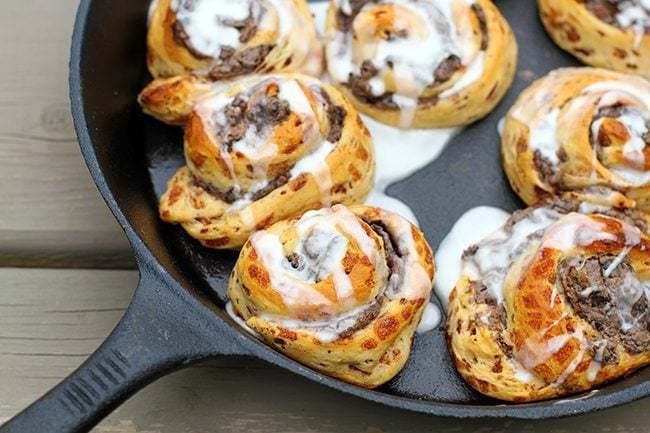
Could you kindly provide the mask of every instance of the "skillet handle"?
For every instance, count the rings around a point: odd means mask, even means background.
[[[0,433],[72,433],[88,431],[107,415],[137,391],[165,374],[216,354],[246,354],[232,338],[224,340],[224,336],[229,334],[226,324],[219,326],[215,317],[200,320],[201,314],[215,314],[198,301],[194,304],[179,296],[150,269],[141,266],[141,277],[132,302],[124,316],[108,338],[81,366],[62,382],[37,401],[0,427]],[[190,325],[199,319],[202,326]]]

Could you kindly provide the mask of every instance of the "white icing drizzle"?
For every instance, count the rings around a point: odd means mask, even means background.
[[[527,369],[513,357],[510,361],[514,369],[514,377],[521,382],[530,384],[536,382],[536,376]]]
[[[328,141],[323,141],[320,146],[316,148],[313,152],[299,160],[290,171],[291,179],[295,178],[304,173],[311,173],[319,188],[321,193],[321,202],[325,207],[331,204],[330,196],[333,183],[331,177],[331,172],[326,160],[327,157],[334,149],[337,145]]]
[[[603,223],[595,220],[589,216],[577,213],[570,213],[562,218],[545,232],[541,242],[540,249],[547,248],[555,249],[567,253],[573,251],[576,247],[587,246],[599,241],[604,240],[616,241],[617,238],[615,234],[605,231],[606,227]]]
[[[440,311],[436,305],[430,302],[425,306],[422,316],[421,320],[416,330],[416,332],[420,334],[428,332],[438,327],[440,323],[442,316]]]
[[[374,96],[382,96],[386,91],[386,77],[392,74],[394,86],[393,100],[401,110],[401,127],[408,128],[411,124],[417,108],[418,99],[426,89],[435,82],[434,70],[449,56],[457,56],[465,67],[464,76],[442,93],[440,97],[448,97],[459,92],[479,79],[484,71],[485,55],[476,44],[470,23],[459,14],[461,9],[470,7],[473,1],[459,0],[420,1],[404,0],[382,0],[364,5],[358,15],[352,20],[352,31],[345,33],[333,28],[328,34],[326,55],[329,71],[335,81],[342,83],[347,82],[350,74],[359,75],[362,63],[370,59],[379,70],[378,74],[369,82]],[[403,34],[387,39],[368,34],[372,31],[364,23],[364,17],[376,8],[392,4],[396,15],[394,26],[396,31],[404,30]],[[353,13],[348,0],[335,0],[333,6],[348,14]],[[358,35],[354,39],[352,33]]]
[[[348,311],[337,316],[321,320],[309,321],[297,320],[266,313],[259,313],[260,318],[269,322],[277,324],[287,329],[305,331],[310,332],[318,340],[323,343],[330,343],[335,341],[340,337],[341,333],[354,326],[358,320],[359,316],[370,308],[372,304],[366,304]]]
[[[231,301],[226,303],[225,310],[230,317],[247,332],[256,337],[256,338],[260,338],[260,336],[255,330],[248,326],[244,320],[237,314],[235,313],[233,305]]]
[[[635,45],[638,49],[642,39],[646,32],[646,28],[650,28],[650,0],[626,0],[619,2],[618,7],[619,11],[616,15],[617,22],[621,27],[630,29],[636,34]]]
[[[607,340],[602,340],[598,341],[594,341],[591,346],[596,347],[595,353],[593,359],[591,360],[587,370],[587,377],[590,382],[594,382],[596,380],[597,376],[600,371],[602,366],[603,355],[607,344]]]
[[[193,0],[189,2],[182,0],[173,0],[171,6],[172,10],[176,11],[177,20],[182,24],[185,31],[193,48],[204,56],[214,58],[218,57],[223,46],[237,48],[242,44],[239,39],[241,33],[233,26],[227,22],[246,20],[249,16],[255,20],[260,30],[272,30],[273,19],[258,0]]]
[[[437,271],[435,286],[435,294],[446,309],[451,292],[461,277],[462,253],[470,246],[478,243],[487,236],[500,228],[511,215],[501,209],[485,206],[480,206],[469,210],[461,216],[440,244],[435,256]]]
[[[478,248],[475,254],[463,260],[462,273],[474,281],[482,281],[500,304],[503,299],[503,285],[507,271],[520,254],[526,251],[532,243],[540,240],[546,229],[563,215],[548,208],[537,208],[531,214],[512,225],[511,230],[506,230],[505,226],[485,238],[477,244]]]
[[[556,135],[558,118],[560,111],[558,108],[552,110],[545,115],[538,118],[538,121],[531,125],[529,135],[529,147],[534,151],[538,151],[555,166],[560,162],[557,153],[561,145],[557,140]]]
[[[266,230],[258,231],[251,236],[250,242],[268,273],[273,287],[282,297],[284,303],[288,308],[313,307],[327,307],[333,303],[314,288],[313,284],[326,278],[332,276],[339,304],[354,303],[354,295],[351,284],[342,265],[342,260],[348,247],[347,239],[341,234],[340,230],[352,237],[360,248],[375,267],[379,276],[388,274],[388,270],[373,239],[367,234],[358,221],[357,216],[343,206],[338,205],[333,207],[305,213],[295,225],[301,240],[296,251],[306,263],[303,271],[295,270],[288,261],[280,237]]]

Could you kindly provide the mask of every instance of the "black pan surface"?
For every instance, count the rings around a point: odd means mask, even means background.
[[[549,418],[589,412],[617,405],[650,395],[650,369],[644,369],[627,378],[584,395],[536,403],[515,405],[488,399],[470,389],[457,374],[449,358],[443,327],[416,337],[412,353],[404,370],[394,380],[375,390],[366,390],[319,374],[270,349],[245,332],[224,313],[227,279],[237,253],[212,250],[200,246],[179,228],[159,221],[156,203],[171,175],[183,164],[181,128],[168,127],[142,114],[135,97],[150,79],[144,62],[148,0],[81,0],[72,43],[70,85],[73,114],[81,149],[97,186],[131,242],[140,268],[141,280],[129,310],[106,342],[71,376],[0,429],[1,433],[27,433],[44,431],[65,433],[86,431],[141,387],[173,370],[210,357],[229,355],[252,356],[291,370],[314,381],[363,398],[399,408],[443,416],[478,417]],[[535,0],[495,0],[517,35],[520,56],[516,79],[506,98],[492,114],[459,133],[436,161],[408,179],[388,189],[388,193],[402,199],[414,210],[431,245],[436,248],[455,222],[466,210],[479,205],[492,205],[511,211],[524,206],[511,190],[501,168],[497,124],[521,90],[537,78],[558,67],[578,65],[576,61],[553,44],[539,22]]]

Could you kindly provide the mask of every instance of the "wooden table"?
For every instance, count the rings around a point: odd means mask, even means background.
[[[128,244],[97,193],[79,153],[70,118],[67,93],[67,59],[76,0],[27,0],[1,2],[0,10],[0,140],[0,423],[12,416],[66,376],[93,351],[116,324],[128,302],[138,279]],[[145,433],[218,432],[417,432],[512,431],[577,432],[647,432],[650,428],[650,401],[643,401],[588,416],[543,422],[491,421],[459,421],[406,413],[349,397],[307,381],[295,375],[258,362],[222,360],[192,367],[164,378],[135,396],[96,428],[95,432]]]

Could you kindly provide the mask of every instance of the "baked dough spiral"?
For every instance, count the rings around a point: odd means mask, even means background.
[[[401,371],[409,355],[415,330],[430,296],[434,274],[432,252],[421,231],[396,214],[376,208],[359,205],[350,207],[336,206],[308,212],[301,217],[279,222],[265,230],[254,233],[241,252],[230,279],[228,291],[235,312],[271,346],[304,364],[345,381],[369,388],[385,383]]]
[[[448,327],[450,351],[460,374],[479,392],[498,399],[518,402],[539,400],[584,391],[621,377],[650,362],[650,241],[647,230],[648,216],[634,211],[621,212],[609,208],[609,215],[584,213],[591,207],[567,202],[555,203],[516,212],[501,229],[464,252],[462,275],[450,297]]]
[[[148,52],[146,61],[153,78],[167,77],[190,73],[207,77],[212,80],[224,80],[252,73],[289,72],[300,72],[318,76],[322,70],[323,62],[322,45],[317,36],[313,19],[305,0],[154,0],[150,8],[147,42]]]
[[[539,0],[539,8],[542,21],[551,38],[562,48],[569,52],[588,65],[641,75],[650,79],[650,3],[646,0]]]
[[[184,139],[186,163],[169,181],[167,190],[160,200],[160,215],[164,221],[181,224],[188,233],[208,247],[221,248],[239,248],[253,231],[261,229],[277,221],[326,205],[337,203],[351,204],[362,201],[371,189],[374,178],[375,160],[370,135],[356,111],[335,88],[308,76],[292,74],[248,77],[201,99],[195,106],[187,121]]]
[[[527,204],[532,204],[545,197],[570,193],[577,199],[624,207],[637,207],[646,210],[650,209],[650,83],[643,78],[595,68],[567,68],[554,71],[534,83],[521,94],[506,116],[502,137],[503,165],[513,188]]]
[[[470,123],[486,115],[496,106],[511,84],[516,66],[517,48],[514,36],[508,24],[490,0],[331,0],[326,23],[326,59],[329,74],[359,110],[386,124],[407,128],[451,127]]]

